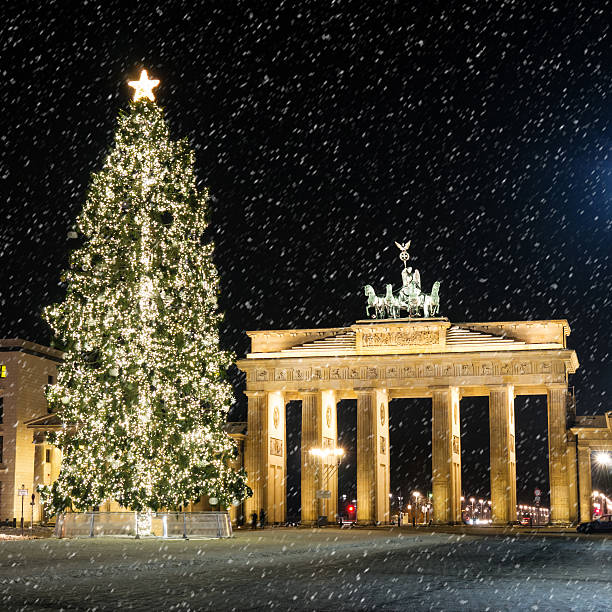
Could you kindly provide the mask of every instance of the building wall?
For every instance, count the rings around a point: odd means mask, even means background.
[[[51,375],[55,382],[57,375],[57,362],[52,359],[53,355],[45,357],[43,352],[37,355],[25,353],[20,350],[6,350],[5,341],[0,340],[0,364],[6,366],[6,378],[0,379],[0,395],[3,399],[4,412],[3,422],[0,426],[0,435],[3,439],[3,455],[0,467],[0,520],[17,518],[18,522],[21,516],[21,498],[17,492],[23,487],[28,490],[28,495],[24,499],[24,519],[28,525],[31,520],[31,494],[35,493],[34,522],[41,519],[41,508],[35,487],[57,476],[58,465],[53,466],[53,460],[58,458],[53,448],[49,455],[51,462],[46,463],[48,445],[35,445],[33,441],[33,430],[27,427],[26,423],[30,420],[47,414],[48,410],[44,390]],[[28,344],[43,350],[53,350]]]

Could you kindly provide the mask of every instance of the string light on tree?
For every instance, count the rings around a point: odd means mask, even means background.
[[[223,374],[234,356],[219,349],[218,274],[213,262],[213,244],[204,238],[208,215],[206,191],[197,192],[194,171],[194,154],[185,140],[172,141],[161,109],[153,101],[152,89],[159,84],[143,70],[140,81],[129,82],[136,90],[128,111],[120,114],[113,147],[101,171],[93,174],[88,196],[76,226],[83,244],[71,254],[69,270],[63,276],[67,289],[65,300],[44,310],[65,357],[56,382],[47,392],[48,403],[66,425],[52,441],[64,452],[60,477],[40,494],[58,512],[69,506],[81,511],[111,500],[142,513],[163,508],[175,509],[208,494],[226,506],[249,495],[245,472],[232,470],[230,463],[238,451],[223,427],[234,395]]]

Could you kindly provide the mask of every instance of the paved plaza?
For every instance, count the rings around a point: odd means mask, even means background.
[[[100,539],[0,541],[0,609],[5,610],[302,610],[609,610],[612,606],[612,537],[572,535],[467,535],[463,533],[405,529],[346,529],[328,528],[319,530],[299,529],[274,529],[237,532],[231,540],[208,540],[172,541],[105,538]]]

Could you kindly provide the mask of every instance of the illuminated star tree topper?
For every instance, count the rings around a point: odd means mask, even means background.
[[[155,98],[152,90],[159,85],[160,81],[156,79],[150,80],[146,69],[141,70],[140,79],[137,81],[129,81],[128,85],[134,89],[133,97],[133,101],[137,101],[141,99],[145,98],[151,101],[155,101]]]

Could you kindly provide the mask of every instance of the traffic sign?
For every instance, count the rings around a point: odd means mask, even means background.
[[[534,492],[535,496],[537,497],[541,496],[541,490],[538,488],[536,488]]]
[[[18,495],[21,496],[27,496],[28,494],[28,490],[26,489],[18,489]]]
[[[331,491],[329,490],[317,490],[316,493],[316,498],[321,499],[330,499],[331,497]]]

